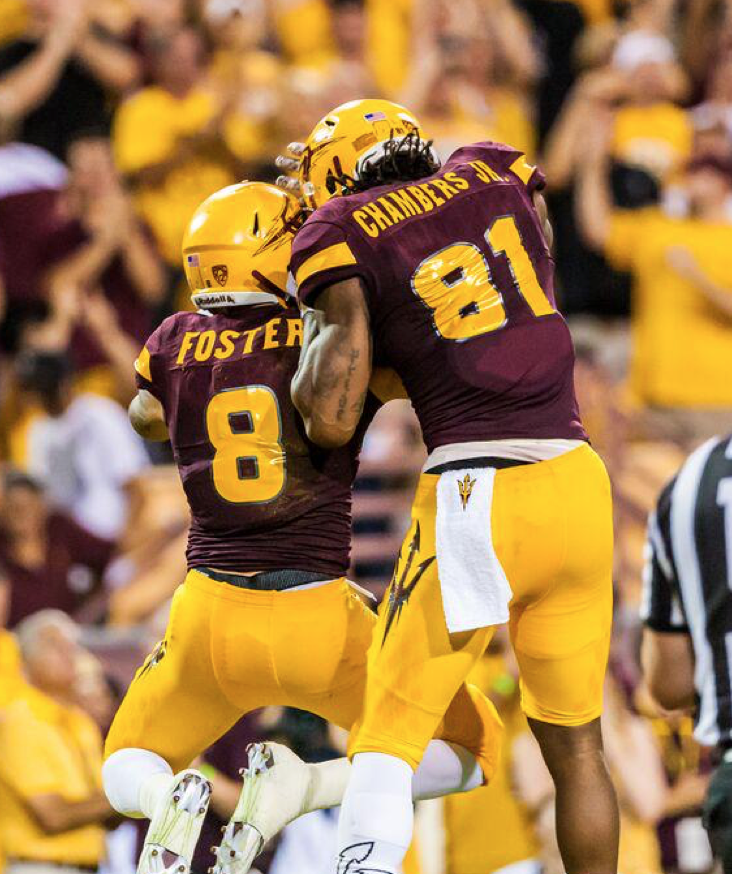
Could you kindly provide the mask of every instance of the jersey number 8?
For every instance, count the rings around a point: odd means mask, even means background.
[[[442,338],[461,341],[500,329],[506,324],[507,318],[502,295],[493,282],[488,262],[478,247],[471,243],[459,242],[435,253],[422,261],[412,277],[412,289],[432,311],[435,328]],[[484,236],[494,256],[505,254],[516,288],[528,304],[535,316],[549,315],[555,311],[540,284],[513,217],[504,216],[495,220]]]
[[[285,456],[282,441],[282,423],[279,405],[275,394],[269,387],[258,385],[222,391],[211,398],[206,411],[206,424],[209,439],[215,450],[212,466],[214,485],[220,496],[229,503],[263,503],[275,499],[283,490],[285,483]]]

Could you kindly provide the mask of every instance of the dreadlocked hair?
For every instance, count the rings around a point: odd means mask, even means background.
[[[432,175],[439,167],[432,150],[433,140],[428,141],[421,139],[415,130],[398,139],[391,138],[384,143],[382,156],[365,164],[358,179],[346,174],[336,175],[330,172],[326,180],[326,187],[331,194],[335,194],[340,185],[342,194],[352,194],[390,183],[413,181]]]

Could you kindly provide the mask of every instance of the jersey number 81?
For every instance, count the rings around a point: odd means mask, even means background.
[[[502,295],[493,282],[488,262],[478,247],[468,242],[458,242],[435,253],[423,260],[412,277],[412,288],[417,295],[432,311],[435,328],[441,337],[448,340],[461,341],[500,329],[506,324],[507,318]],[[541,287],[513,217],[503,216],[494,221],[484,236],[494,257],[505,254],[516,288],[528,304],[535,316],[545,316],[556,311]]]

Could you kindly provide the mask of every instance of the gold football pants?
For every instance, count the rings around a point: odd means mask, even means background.
[[[582,725],[595,719],[602,712],[602,689],[609,648],[612,617],[612,503],[609,480],[602,461],[587,445],[551,460],[496,471],[490,525],[493,547],[514,593],[510,606],[510,634],[520,671],[522,707],[527,716],[556,725]],[[384,601],[369,653],[368,674],[363,720],[351,736],[350,753],[377,751],[398,756],[415,767],[463,681],[490,641],[494,628],[485,628],[450,636],[446,625],[438,571],[435,542],[437,475],[423,474],[418,485],[410,527],[402,548],[390,591]],[[460,477],[458,471],[441,475]],[[408,561],[408,578],[402,579]]]
[[[226,732],[243,714],[267,705],[284,705],[310,711],[349,730],[361,713],[365,686],[367,653],[377,618],[343,578],[314,588],[281,592],[262,592],[236,588],[191,570],[174,597],[166,636],[138,671],[117,714],[107,738],[105,756],[126,747],[146,748],[164,757],[177,772]],[[459,683],[444,719],[434,725],[438,736],[466,747],[477,756],[487,781],[495,771],[502,727],[494,706],[474,687]]]

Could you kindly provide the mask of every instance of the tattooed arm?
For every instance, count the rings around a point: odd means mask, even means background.
[[[318,445],[329,448],[345,445],[353,436],[361,416],[371,374],[371,340],[369,330],[369,317],[363,290],[358,279],[351,279],[333,285],[322,291],[318,297],[316,310],[306,310],[303,346],[298,369],[293,379],[291,392],[293,401],[304,420],[309,438]]]

